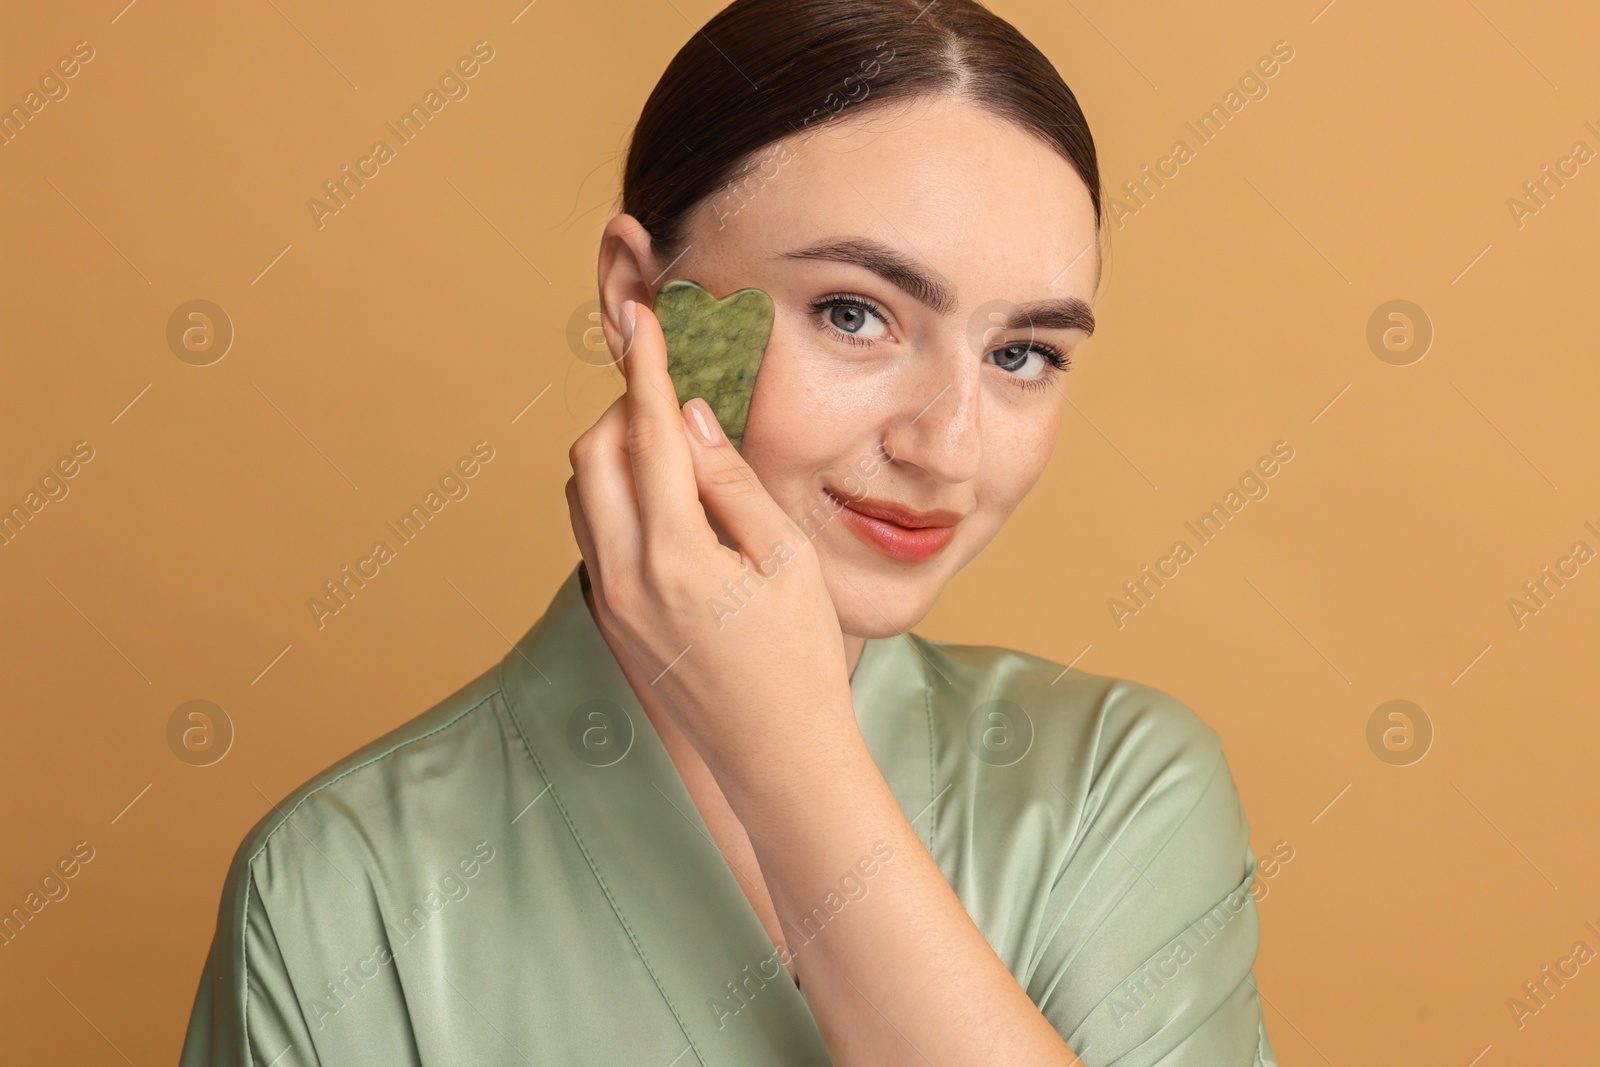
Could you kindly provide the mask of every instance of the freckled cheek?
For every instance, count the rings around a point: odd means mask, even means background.
[[[877,431],[874,410],[881,416],[883,400],[874,400],[872,389],[863,389],[831,359],[821,358],[780,338],[771,343],[763,359],[752,395],[741,453],[779,503],[813,495],[818,473],[853,464],[855,455],[869,453]]]
[[[1049,462],[1059,429],[1059,414],[1048,416],[1042,412],[1034,415],[1017,412],[998,413],[996,421],[1006,420],[1001,426],[985,431],[983,467],[979,477],[978,496],[981,507],[997,525],[1005,520],[1037,483]]]
[[[814,429],[859,428],[862,418],[882,418],[894,391],[882,359],[856,353],[816,335],[816,331],[808,326],[788,324],[770,340],[759,370],[752,399],[752,418],[759,409],[765,418],[770,410],[776,418]]]

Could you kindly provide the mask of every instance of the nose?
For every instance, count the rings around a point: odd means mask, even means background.
[[[902,401],[884,434],[884,446],[896,463],[915,466],[939,481],[958,484],[974,479],[979,471],[982,444],[980,415],[982,366],[960,338],[953,338],[939,354],[920,353],[910,363],[901,391]]]

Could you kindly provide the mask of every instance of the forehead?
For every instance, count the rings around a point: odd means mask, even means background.
[[[849,235],[869,236],[895,248],[954,289],[962,310],[990,301],[1073,296],[1092,302],[1099,257],[1093,208],[1087,187],[1060,152],[1022,128],[979,107],[943,96],[875,107],[861,105],[826,127],[813,127],[764,148],[738,178],[713,192],[690,226],[690,259],[753,278],[778,270],[806,269],[801,262],[773,259],[780,253]]]

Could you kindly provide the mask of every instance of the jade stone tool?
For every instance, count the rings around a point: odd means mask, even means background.
[[[745,287],[719,300],[698,283],[686,278],[672,278],[660,287],[651,307],[660,322],[667,345],[669,373],[674,384],[679,406],[698,395],[707,401],[732,445],[740,447],[756,376],[774,320],[774,306],[770,295],[758,288]]]

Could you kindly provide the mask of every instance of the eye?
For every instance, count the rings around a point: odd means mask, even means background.
[[[833,294],[812,302],[809,307],[814,314],[817,327],[846,342],[857,345],[871,345],[886,332],[887,324],[884,313],[877,305],[863,297],[852,294]],[[877,321],[877,329],[873,330],[873,320]]]
[[[1026,342],[1018,341],[994,350],[988,354],[990,361],[1017,379],[1020,385],[1030,388],[1043,388],[1054,374],[1070,369],[1071,358],[1052,346],[1039,342]]]

